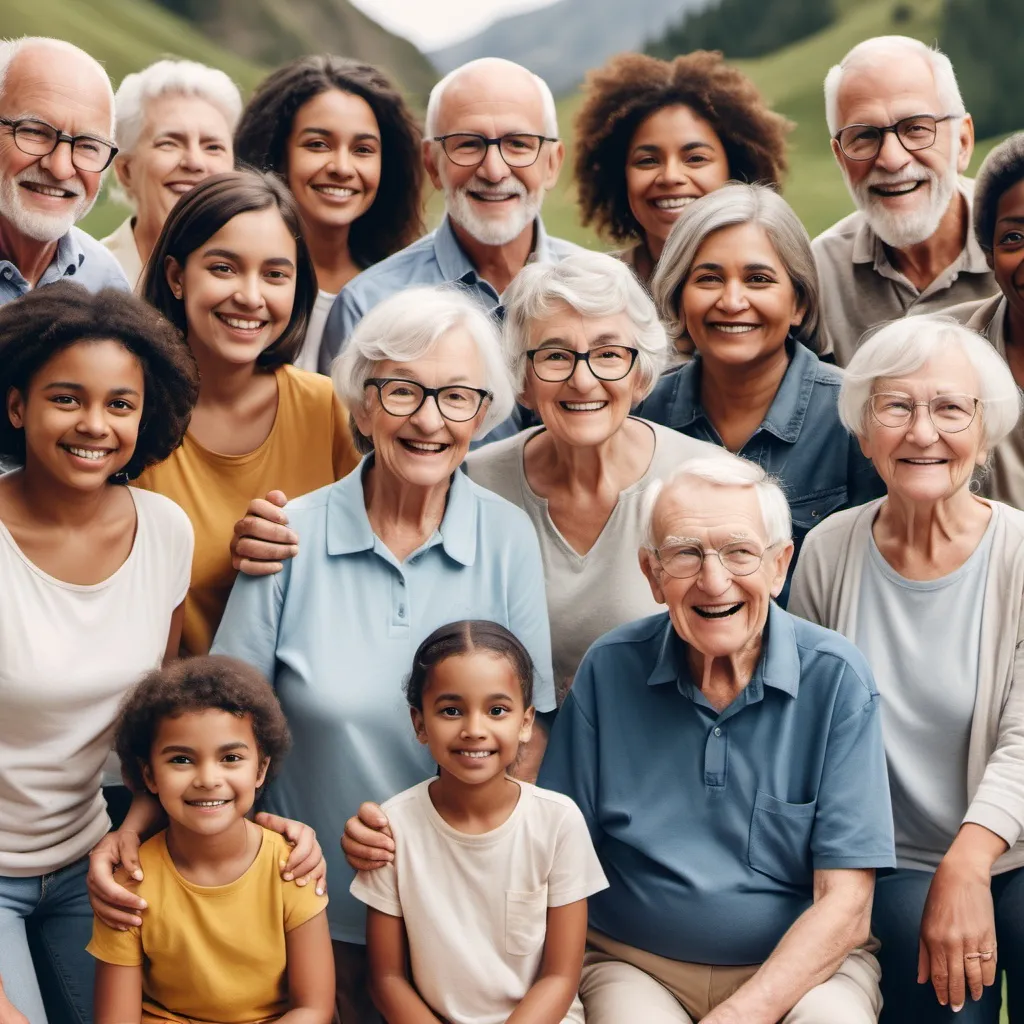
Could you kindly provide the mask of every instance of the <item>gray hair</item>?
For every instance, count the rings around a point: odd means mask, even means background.
[[[807,232],[796,213],[774,189],[764,185],[733,182],[702,197],[691,205],[671,229],[651,283],[652,292],[660,314],[680,351],[693,352],[694,345],[679,317],[681,292],[699,250],[710,235],[722,229],[750,223],[762,228],[780,259],[801,303],[806,309],[803,321],[794,331],[794,337],[816,353],[822,352],[824,338],[819,337],[821,316],[818,275]]]
[[[385,360],[411,362],[427,356],[436,344],[452,330],[462,327],[468,331],[478,348],[486,379],[478,385],[494,393],[476,436],[481,437],[507,418],[515,405],[515,393],[502,353],[497,326],[493,318],[462,290],[452,285],[406,288],[381,302],[363,317],[348,340],[343,351],[332,363],[331,375],[336,393],[350,410],[363,406],[366,400],[364,380],[375,375],[375,366]]]
[[[430,141],[437,133],[437,124],[443,94],[451,83],[464,72],[483,62],[491,61],[497,58],[483,57],[469,62],[454,69],[436,83],[429,94],[424,127],[424,138]],[[542,131],[547,136],[555,138],[559,135],[555,100],[547,83],[538,75],[530,73],[540,95],[543,108],[543,120]]]
[[[982,163],[976,176],[973,205],[974,231],[977,242],[984,252],[991,267],[998,207],[1002,195],[1024,178],[1024,132],[1020,132],[1009,137],[990,151]]]
[[[666,480],[655,480],[644,490],[640,517],[643,525],[642,548],[653,552],[657,546],[657,539],[654,534],[654,515],[659,497],[665,492],[674,489],[685,479],[693,479],[724,487],[751,487],[755,490],[766,535],[767,547],[790,542],[792,538],[792,524],[790,507],[780,484],[756,462],[723,452],[721,456],[691,458],[681,463]]]
[[[873,37],[863,41],[852,48],[837,65],[831,67],[824,81],[824,90],[827,126],[830,135],[834,136],[841,126],[838,122],[838,96],[844,74],[851,70],[883,65],[896,53],[912,52],[922,57],[931,69],[941,110],[934,113],[964,117],[966,111],[953,67],[948,57],[936,47],[930,47],[919,40],[899,35]]]
[[[609,255],[581,250],[558,263],[529,263],[514,279],[502,297],[505,313],[503,340],[515,387],[521,393],[525,383],[527,357],[532,323],[552,316],[558,303],[564,303],[585,317],[608,317],[624,313],[630,321],[633,340],[638,350],[637,364],[645,398],[652,390],[667,362],[669,341],[654,304],[631,270],[621,261]]]
[[[944,314],[925,314],[905,317],[881,328],[859,347],[846,368],[838,400],[838,410],[841,421],[850,433],[863,437],[868,423],[868,405],[876,380],[905,376],[919,370],[925,363],[946,353],[952,348],[959,349],[969,360],[978,378],[984,445],[989,451],[1010,433],[1017,423],[1021,409],[1021,393],[1006,362],[986,339]]]

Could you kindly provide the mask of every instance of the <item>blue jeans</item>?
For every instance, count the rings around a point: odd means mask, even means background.
[[[919,930],[932,873],[902,868],[876,881],[871,930],[882,944],[877,956],[882,968],[881,986],[884,1002],[879,1024],[999,1024],[1001,1003],[1001,977],[1005,973],[1011,1024],[1024,1021],[1024,872],[1024,868],[993,876],[992,885],[998,948],[998,973],[995,985],[986,988],[981,1000],[973,1003],[968,992],[964,1008],[958,1013],[940,1005],[930,982],[920,985],[916,983],[919,945]]]
[[[94,961],[85,948],[91,938],[93,917],[88,899],[86,884],[88,857],[47,875],[21,878],[0,876],[0,973],[7,999],[34,1024],[91,1024],[93,1013]]]

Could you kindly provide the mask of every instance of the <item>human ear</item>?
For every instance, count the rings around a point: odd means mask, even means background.
[[[777,599],[785,584],[790,564],[795,550],[793,542],[789,540],[772,559],[772,566],[773,576],[770,591],[772,597]]]
[[[368,402],[364,401],[351,410],[351,415],[359,431],[365,438],[372,438],[372,418],[366,407]]]
[[[444,186],[439,171],[437,160],[437,154],[441,149],[441,145],[430,140],[425,139],[422,143],[422,155],[425,168],[430,179],[435,188],[439,191],[443,191]]]
[[[966,114],[960,120],[958,128],[959,138],[959,148],[957,160],[957,171],[962,174],[966,172],[969,165],[974,148],[975,136],[973,120],[970,114]]]
[[[172,293],[176,299],[181,300],[184,298],[183,276],[184,269],[180,263],[172,256],[166,256],[164,266],[166,279]]]
[[[667,604],[661,584],[661,575],[660,570],[655,564],[652,554],[648,549],[641,547],[638,553],[640,567],[649,584],[654,600],[660,604]]]
[[[565,155],[565,147],[563,141],[559,141],[550,144],[550,152],[547,159],[547,169],[544,178],[543,186],[547,190],[552,189],[557,183],[560,171]]]
[[[154,795],[158,795],[158,790],[154,780],[151,768],[148,762],[140,760],[139,764],[142,774],[143,780],[148,791]]]
[[[24,414],[25,400],[23,394],[17,389],[12,387],[8,390],[6,406],[7,415],[12,425],[16,428],[22,428],[24,424]]]
[[[423,713],[420,708],[410,707],[410,716],[417,739],[424,746],[428,745],[428,740]]]
[[[255,788],[258,790],[262,787],[265,781],[270,764],[270,758],[264,758],[261,763],[255,785]]]
[[[131,184],[131,163],[130,158],[117,156],[113,163],[113,171],[119,183],[126,193],[130,196],[132,195]]]
[[[519,732],[519,743],[522,745],[529,743],[532,737],[533,729],[535,718],[535,708],[531,706],[526,709],[523,722]]]

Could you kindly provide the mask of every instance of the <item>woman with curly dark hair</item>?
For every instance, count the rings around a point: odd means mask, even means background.
[[[594,223],[601,232],[617,243],[635,243],[621,255],[645,283],[649,282],[671,228],[691,202],[733,180],[778,186],[786,170],[786,136],[793,125],[768,108],[753,83],[739,70],[726,64],[719,52],[697,51],[666,61],[635,53],[619,54],[587,76],[583,105],[577,114],[575,176],[583,224]]]
[[[285,179],[299,206],[306,240],[316,271],[319,292],[304,343],[294,362],[303,369],[316,370],[323,327],[337,292],[360,271],[405,247],[422,234],[421,199],[423,176],[420,129],[394,84],[376,67],[351,59],[329,55],[310,55],[299,58],[272,73],[257,90],[243,112],[234,140],[237,160],[260,171],[272,171]]]

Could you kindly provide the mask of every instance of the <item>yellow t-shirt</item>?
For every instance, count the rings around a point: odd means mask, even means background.
[[[262,845],[251,867],[233,883],[214,887],[196,886],[180,876],[169,855],[163,831],[143,844],[139,853],[145,880],[137,883],[119,872],[118,881],[148,901],[142,926],[119,932],[94,919],[93,937],[87,949],[95,958],[111,964],[143,967],[143,1021],[186,1023],[194,1021],[246,1024],[276,1019],[288,1009],[286,934],[325,910],[328,896],[317,896],[313,885],[301,886],[281,880],[279,863],[287,858],[290,848],[281,835],[261,828]]]
[[[208,653],[237,572],[231,566],[230,544],[235,523],[244,515],[250,501],[276,488],[293,498],[330,484],[348,473],[360,461],[351,439],[347,411],[335,395],[329,378],[287,365],[275,371],[279,392],[277,414],[269,436],[255,451],[241,455],[221,455],[205,448],[187,433],[182,444],[164,462],[146,469],[135,485],[162,494],[176,502],[189,515],[195,535],[191,582],[186,602],[181,646],[183,654],[199,655]]]

